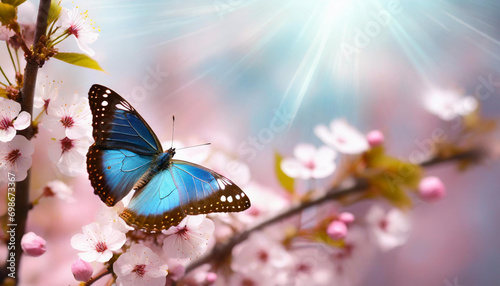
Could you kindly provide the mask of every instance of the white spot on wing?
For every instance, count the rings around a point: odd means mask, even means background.
[[[225,188],[226,183],[222,180],[221,179],[217,179],[217,181],[219,185],[221,190],[224,190]]]
[[[226,201],[226,196],[222,195],[220,199],[223,203],[224,202]]]
[[[234,197],[238,200],[241,198],[239,194],[238,194]]]
[[[112,93],[111,92],[108,88],[105,92],[108,94]]]
[[[228,196],[227,201],[230,203],[234,202],[233,201],[233,197],[232,196]]]
[[[106,101],[102,101],[101,104],[103,106],[107,106],[108,104],[108,102]]]

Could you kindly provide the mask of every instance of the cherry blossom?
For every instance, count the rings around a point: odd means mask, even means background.
[[[6,26],[5,25],[1,25],[0,28],[0,41],[6,41],[15,34],[14,31],[13,31]]]
[[[366,221],[368,222],[371,232],[373,238],[382,251],[387,251],[402,245],[407,241],[411,227],[410,226],[410,221],[408,215],[395,208],[387,212],[382,207],[375,205],[371,207],[366,216]]]
[[[62,200],[66,201],[67,202],[72,202],[74,201],[72,188],[68,186],[63,182],[59,180],[54,180],[47,183],[46,186],[43,191],[44,191],[44,196],[48,197],[53,196],[55,196]]]
[[[288,282],[284,285],[309,285],[322,286],[339,285],[332,282],[335,281],[335,266],[328,254],[329,250],[322,246],[309,247],[297,247],[291,250],[290,254],[292,255],[292,263],[288,270],[287,277]]]
[[[335,240],[339,240],[345,238],[347,234],[348,230],[346,224],[342,221],[338,220],[334,220],[328,225],[327,229],[327,233],[331,238]]]
[[[8,173],[15,173],[15,181],[21,181],[26,178],[28,169],[31,167],[32,161],[31,155],[32,155],[34,151],[34,147],[32,142],[28,140],[23,136],[17,134],[10,142],[4,143],[0,143],[0,181],[8,181],[9,175],[8,177]]]
[[[281,243],[270,236],[263,233],[253,233],[248,239],[234,248],[232,254],[231,268],[235,271],[246,275],[253,276],[257,274],[269,277],[275,275],[277,271],[286,269],[292,262],[290,254],[285,249]]]
[[[168,265],[157,255],[149,248],[140,244],[133,244],[127,252],[121,255],[113,265],[113,270],[117,277],[116,284],[118,286],[138,286],[142,285],[153,286],[164,286],[166,282],[166,277],[168,274]]]
[[[34,99],[34,108],[42,108],[48,115],[48,108],[51,102],[52,104],[58,96],[58,89],[56,81],[50,81],[47,76],[39,75],[41,76],[37,77],[41,80],[37,82],[37,86],[36,93]]]
[[[71,269],[72,272],[75,279],[75,280],[85,282],[89,280],[92,276],[93,272],[93,268],[91,264],[81,259],[78,259],[72,264]]]
[[[428,202],[432,202],[437,201],[444,197],[446,194],[446,190],[445,186],[441,180],[441,179],[437,177],[432,176],[430,177],[426,177],[421,180],[419,184],[419,188],[418,189],[420,197],[424,200]]]
[[[465,96],[456,91],[452,90],[434,90],[427,94],[424,98],[424,106],[427,111],[438,116],[441,120],[449,121],[454,119],[460,116],[464,116],[471,113],[476,110],[479,104],[476,98],[472,96]]]
[[[31,123],[31,117],[29,113],[25,111],[21,111],[21,106],[18,102],[8,99],[0,98],[0,141],[7,142],[13,139],[16,134],[16,130],[23,130],[27,128]]]
[[[64,9],[64,7],[60,17],[60,21],[61,27],[65,30],[68,35],[73,35],[75,38],[77,43],[80,50],[86,53],[90,56],[94,56],[95,52],[86,45],[91,44],[97,40],[98,36],[93,25],[93,21],[88,17],[88,11],[81,13],[77,7],[76,7],[71,10]]]
[[[336,157],[336,152],[330,148],[325,146],[318,148],[310,144],[298,144],[294,150],[294,154],[295,158],[286,158],[281,163],[281,168],[285,174],[293,178],[308,179],[312,178],[317,179],[326,177],[334,173],[336,166],[334,161]]]
[[[383,144],[385,140],[384,135],[383,133],[378,130],[371,130],[366,136],[368,142],[371,148],[372,147],[376,147]]]
[[[368,150],[369,146],[368,142],[364,135],[347,123],[346,119],[339,119],[333,120],[330,124],[330,128],[324,125],[320,125],[315,127],[314,131],[317,136],[327,145],[333,148],[341,153],[348,154],[358,154],[364,152]]]
[[[43,126],[53,132],[55,137],[64,137],[66,136],[71,139],[75,139],[83,137],[90,137],[92,134],[92,117],[87,97],[79,97],[76,93],[69,96],[59,96],[54,100],[51,103],[48,107],[48,115],[43,122]]]
[[[229,282],[227,285],[236,286],[269,286],[276,285],[272,280],[266,277],[259,275],[253,275],[247,274],[247,275],[239,273],[235,273],[230,277]]]
[[[112,256],[114,251],[119,250],[124,244],[126,240],[126,235],[108,225],[100,226],[98,223],[94,222],[82,227],[83,234],[81,233],[74,235],[71,239],[71,245],[75,250],[83,251],[77,255],[85,261],[90,262],[94,261],[101,262],[107,262]]]
[[[46,251],[46,241],[41,237],[32,232],[27,232],[29,233],[24,234],[21,240],[21,246],[25,254],[29,256],[37,257],[45,253]]]
[[[178,258],[197,258],[207,250],[208,242],[214,231],[214,223],[203,215],[196,216],[188,216],[184,218],[178,226],[174,226],[161,232],[168,236],[163,240],[163,250],[167,257]]]
[[[104,203],[96,216],[96,220],[99,224],[104,225],[108,224],[119,231],[126,233],[130,230],[133,230],[133,227],[130,226],[119,216],[123,211],[125,207],[122,201],[121,201],[111,207],[107,207]]]
[[[86,154],[91,143],[91,139],[86,137],[81,137],[77,139],[71,139],[67,137],[60,139],[53,138],[48,148],[48,155],[52,162],[56,164],[58,168],[64,175],[71,176],[77,176],[86,172]]]

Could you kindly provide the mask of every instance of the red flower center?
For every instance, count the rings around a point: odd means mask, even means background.
[[[48,108],[50,101],[50,99],[46,99],[45,101],[44,99],[44,103],[43,107],[45,111],[46,114],[48,114]]]
[[[71,25],[68,29],[68,34],[73,35],[77,38],[78,38],[78,29],[73,25]]]
[[[315,164],[313,160],[311,160],[309,161],[304,164],[306,168],[308,168],[310,170],[314,170],[315,168]]]
[[[63,116],[65,117],[62,117],[60,121],[64,127],[69,128],[73,126],[74,125],[74,121],[72,117],[68,116]]]
[[[264,263],[268,262],[269,258],[269,255],[267,251],[263,250],[259,250],[257,254],[258,259],[263,263]]]
[[[97,252],[101,252],[101,253],[107,250],[107,246],[105,242],[99,241],[99,243],[98,241],[96,245],[95,243],[95,248]]]
[[[389,222],[385,219],[383,219],[379,222],[379,226],[383,231],[387,231],[388,223]]]
[[[254,281],[248,278],[244,278],[243,280],[242,278],[241,285],[242,286],[254,286],[257,284]]]
[[[188,230],[186,226],[183,227],[178,229],[177,234],[181,236],[183,239],[187,240],[189,238],[188,235]]]
[[[7,155],[4,159],[12,165],[14,165],[14,164],[21,155],[20,151],[18,149],[14,149],[9,153]]]
[[[70,150],[74,147],[73,140],[72,140],[67,137],[64,138],[60,140],[62,151],[62,153],[66,152]]]
[[[145,269],[146,265],[145,264],[141,264],[139,265],[135,265],[134,269],[131,271],[134,272],[140,277],[143,277],[146,272]]]
[[[13,126],[13,121],[8,119],[9,118],[3,117],[0,121],[0,129],[2,130],[6,130],[10,127]]]

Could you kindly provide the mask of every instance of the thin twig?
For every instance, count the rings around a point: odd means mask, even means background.
[[[103,277],[111,273],[108,268],[104,268],[104,269],[95,276],[94,276],[83,285],[88,286],[90,286],[91,285]]]
[[[220,261],[231,254],[232,250],[235,246],[248,238],[252,232],[258,231],[268,226],[283,220],[284,219],[300,213],[304,210],[321,204],[328,201],[337,200],[350,195],[364,191],[369,186],[367,182],[363,180],[357,180],[354,185],[346,188],[334,187],[332,188],[321,197],[305,202],[286,210],[283,212],[243,232],[236,234],[226,242],[216,244],[212,250],[206,255],[188,265],[185,272],[187,274],[201,265],[214,261]],[[474,161],[479,159],[485,153],[480,149],[474,149],[474,150],[463,152],[447,158],[434,158],[430,160],[422,162],[419,166],[428,167],[435,165],[452,161],[469,159]]]
[[[6,46],[12,63],[13,64],[14,70],[17,75],[18,71],[20,72],[20,68],[19,66],[19,71],[17,66],[16,68],[16,64],[15,62],[10,48],[9,45],[8,41],[6,41]]]

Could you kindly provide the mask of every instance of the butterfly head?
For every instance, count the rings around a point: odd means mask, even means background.
[[[164,152],[170,155],[170,158],[172,158],[175,154],[176,153],[175,148],[172,147],[170,148]]]

